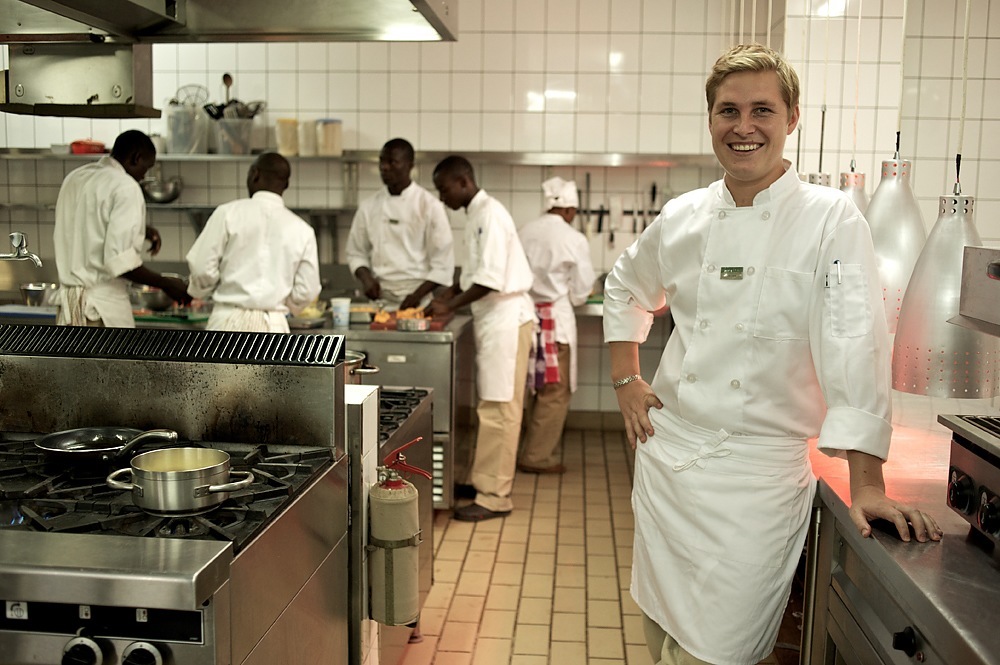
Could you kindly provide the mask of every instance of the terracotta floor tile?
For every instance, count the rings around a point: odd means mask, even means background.
[[[509,665],[511,659],[512,639],[503,639],[485,638],[480,636],[477,641],[474,653],[472,659],[472,665]]]
[[[423,607],[420,613],[420,630],[425,636],[428,635],[436,636],[440,635],[447,613],[446,609],[440,608],[431,608]]]
[[[478,624],[474,623],[467,623],[445,622],[437,647],[438,651],[446,651],[463,652],[471,654],[475,645],[478,628]]]
[[[433,665],[471,665],[473,656],[471,653],[457,652],[444,652],[439,650],[436,655]]]
[[[598,628],[592,627],[588,629],[588,638],[589,656],[596,658],[624,659],[624,649],[623,638],[621,630],[612,628]]]
[[[493,584],[508,585],[521,585],[525,567],[522,563],[496,563],[491,573]]]
[[[514,635],[514,629],[517,616],[517,612],[513,610],[491,610],[487,609],[483,613],[479,628],[479,637],[513,639]]]
[[[653,665],[654,662],[651,657],[648,650],[645,645],[637,645],[627,644],[625,648],[625,659],[626,665]]]
[[[585,547],[581,545],[574,545],[560,544],[556,553],[556,561],[559,566],[574,565],[585,565],[587,552]]]
[[[552,600],[545,598],[534,598],[526,597],[522,596],[518,610],[517,619],[518,624],[533,624],[550,625],[552,613]]]
[[[435,555],[435,560],[447,560],[460,562],[464,560],[469,544],[468,542],[460,541],[453,541],[445,540],[440,545]]]
[[[578,588],[570,587],[556,587],[554,596],[553,611],[584,614],[586,611],[586,589],[582,587]]]
[[[620,607],[618,601],[597,600],[589,600],[587,606],[588,626],[595,627],[620,629],[622,624],[622,617]]]
[[[586,642],[581,641],[579,642],[551,642],[550,661],[553,663],[562,664],[577,663],[581,665],[586,664],[587,654],[587,646]]]
[[[625,665],[626,661],[622,659],[589,658],[586,662],[586,665]]]
[[[400,661],[406,665],[433,665],[436,655],[438,638],[433,636],[425,636],[424,640],[420,643],[407,645],[405,650]]]
[[[525,560],[527,549],[526,543],[500,543],[496,552],[496,562],[521,563]]]
[[[604,536],[587,536],[585,543],[587,554],[598,555],[616,555],[614,537]]]
[[[454,595],[448,613],[446,621],[451,622],[469,622],[474,623],[478,622],[482,614],[485,602],[485,596]]]
[[[507,610],[516,611],[520,597],[520,585],[507,586],[494,584],[490,586],[489,592],[486,598],[485,609]]]
[[[547,553],[529,552],[525,562],[524,573],[548,574],[552,574],[555,569],[555,555]]]
[[[641,615],[641,610],[636,604],[629,593],[622,593],[621,599],[622,615]]]
[[[463,566],[463,571],[482,572],[490,572],[493,568],[496,562],[496,550],[488,551],[469,551],[465,559]]]
[[[617,575],[617,564],[614,556],[591,555],[589,553],[586,558],[587,574],[590,576],[613,576]]]
[[[424,603],[424,607],[433,608],[441,608],[446,609],[449,607],[454,590],[456,585],[443,582],[435,582],[432,587]]]
[[[531,533],[527,547],[527,552],[556,553],[557,539],[555,534]]]
[[[516,654],[511,657],[510,665],[549,665],[549,660],[547,656],[527,655]]]
[[[484,596],[488,593],[490,581],[490,573],[486,572],[477,572],[463,571],[455,588],[455,593],[463,595]]]
[[[587,575],[587,598],[594,600],[612,600],[616,601],[620,598],[619,577],[602,577],[594,575]]]
[[[586,642],[586,614],[575,614],[558,612],[552,615],[552,627],[551,640],[557,641]]]
[[[546,625],[517,624],[515,628],[515,633],[513,653],[525,655],[548,655],[549,651],[549,641],[550,627]]]
[[[439,582],[456,583],[462,569],[462,561],[452,560],[434,559],[434,579],[435,583]]]
[[[561,566],[556,570],[555,577],[556,588],[563,587],[585,588],[587,573],[585,566]]]
[[[522,585],[522,595],[526,597],[543,598],[552,598],[554,593],[554,575],[527,573],[523,576]]]
[[[645,645],[645,639],[643,625],[643,620],[641,615],[625,615],[622,617],[623,623],[623,630],[626,645]]]
[[[494,552],[497,550],[501,535],[501,532],[492,532],[488,533],[484,532],[477,535],[469,544],[469,550],[479,552],[483,551],[490,552]]]
[[[527,543],[528,541],[529,530],[527,525],[511,525],[504,528],[500,537],[500,543],[510,542],[519,543]]]
[[[554,515],[551,517],[534,517],[531,521],[529,533],[532,534],[551,534],[555,532],[558,525],[558,518]]]

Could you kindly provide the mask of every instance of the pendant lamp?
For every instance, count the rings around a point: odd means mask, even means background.
[[[810,173],[808,176],[808,183],[831,187],[831,175],[828,173]]]
[[[974,197],[961,195],[960,187],[956,185],[956,194],[939,197],[939,215],[914,268],[900,311],[894,345],[892,367],[893,388],[904,392],[946,398],[987,399],[997,395],[998,365],[1000,358],[1000,339],[949,323],[948,319],[958,315],[964,250],[965,246],[981,246],[982,242],[973,222]]]
[[[897,154],[897,159],[882,161],[882,178],[864,213],[870,227],[883,294],[888,329],[890,333],[896,332],[899,312],[912,272],[926,240],[926,232],[916,199],[910,185],[911,162],[899,159]]]
[[[848,172],[842,172],[840,175],[840,190],[846,192],[851,199],[863,214],[866,212],[869,202],[865,189],[866,178],[864,173],[852,171]]]

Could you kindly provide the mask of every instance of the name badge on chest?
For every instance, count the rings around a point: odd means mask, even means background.
[[[743,280],[744,269],[742,266],[734,267],[729,267],[723,266],[720,270],[720,280]]]

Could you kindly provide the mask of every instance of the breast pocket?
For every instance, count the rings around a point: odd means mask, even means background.
[[[873,313],[869,297],[867,276],[860,264],[833,264],[828,275],[828,287],[825,291],[825,305],[830,318],[832,335],[836,337],[859,337],[869,333],[873,326]]]
[[[754,337],[779,340],[804,340],[808,338],[808,310],[809,296],[814,280],[814,273],[799,272],[773,267],[765,267],[754,327]]]

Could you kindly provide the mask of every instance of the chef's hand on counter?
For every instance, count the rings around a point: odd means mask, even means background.
[[[145,239],[149,241],[151,245],[150,250],[150,255],[154,256],[158,254],[162,245],[162,240],[158,230],[151,226],[147,225],[145,233]]]
[[[468,289],[463,291],[456,285],[452,285],[440,295],[434,298],[424,311],[425,316],[442,316],[459,309],[491,293],[495,290],[479,284],[474,284]]]
[[[362,266],[355,271],[355,275],[361,282],[365,295],[371,300],[377,300],[381,298],[381,287],[380,283],[374,276],[368,268]]]
[[[430,281],[424,281],[420,286],[402,300],[399,309],[403,310],[418,307],[426,295],[432,292],[440,284]]]
[[[893,523],[902,541],[910,541],[910,525],[918,542],[935,541],[941,540],[943,532],[932,517],[924,512],[890,498],[886,495],[882,470],[882,459],[859,451],[847,451],[850,474],[850,486],[851,498],[850,517],[863,537],[869,537],[873,531],[869,520],[883,519]]]

